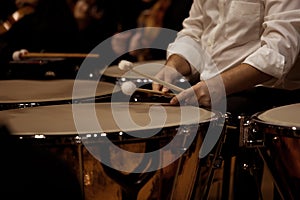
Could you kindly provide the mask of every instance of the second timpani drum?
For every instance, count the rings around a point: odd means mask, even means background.
[[[20,142],[28,142],[35,145],[41,145],[50,150],[70,164],[70,168],[77,174],[83,188],[85,199],[90,200],[99,199],[169,199],[188,200],[192,195],[195,181],[199,167],[199,151],[209,126],[217,124],[218,114],[201,108],[189,106],[171,106],[162,104],[148,103],[104,103],[91,104],[87,103],[74,105],[66,104],[5,110],[0,112],[0,117],[4,117],[14,137],[20,138]],[[95,110],[96,118],[101,128],[90,123],[94,118],[86,114],[91,108]],[[156,155],[148,158],[147,154],[158,151]],[[129,118],[122,117],[128,110],[130,114]],[[139,153],[144,157],[136,157],[134,153]],[[121,117],[122,122],[117,122],[117,117]],[[138,126],[130,125],[131,120]],[[75,105],[76,112],[71,108]],[[134,154],[127,154],[128,150]],[[78,128],[78,122],[82,126]],[[117,111],[115,116],[113,110]],[[162,118],[164,123],[160,124]],[[118,124],[125,121],[123,125]],[[74,117],[77,113],[78,118]]]
[[[254,114],[248,122],[243,127],[241,135],[241,145],[251,148],[256,148],[267,165],[273,177],[274,184],[278,190],[279,194],[282,199],[299,199],[300,197],[299,193],[300,185],[300,110],[300,103],[287,105],[273,108],[266,111]]]
[[[113,66],[109,66],[104,70],[99,73],[103,76],[104,80],[108,80],[108,82],[114,82],[121,83],[127,81],[132,81],[136,83],[137,84],[145,84],[150,83],[153,81],[141,76],[131,71],[128,72],[120,70],[117,64]],[[163,66],[163,65],[165,61],[163,60],[158,60],[156,61],[151,61],[137,62],[133,64],[133,67],[138,67],[135,69],[139,69],[142,72],[152,76],[156,75]]]
[[[137,87],[141,87],[143,86],[147,88],[149,84],[152,84],[152,80],[144,77],[132,71],[122,71],[118,66],[114,65],[115,66],[110,66],[108,67],[104,70],[99,73],[102,75],[102,79],[105,81],[116,83],[119,85],[127,81],[131,81],[135,83]],[[137,62],[133,63],[133,65],[134,69],[140,72],[151,76],[155,76],[164,66],[165,62],[165,60],[148,60],[150,61],[145,61]],[[182,86],[186,87],[187,81],[183,76],[182,78],[178,79],[176,83],[176,85]]]

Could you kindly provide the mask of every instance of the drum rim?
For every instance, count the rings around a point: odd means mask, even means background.
[[[272,135],[275,135],[289,137],[293,137],[300,138],[300,126],[290,126],[282,124],[273,124],[275,123],[265,121],[260,119],[259,116],[261,114],[265,112],[259,112],[252,115],[252,116],[250,120],[250,124],[255,127],[259,129],[259,131],[264,130],[269,133],[271,129],[272,130],[276,131],[276,133],[272,133]]]
[[[259,116],[260,116],[267,111],[260,111],[262,112],[258,112],[252,115],[252,120],[258,123],[266,124],[267,125],[275,126],[279,127],[277,126],[283,127],[289,129],[287,128],[292,128],[298,130],[300,130],[300,126],[296,125],[292,125],[280,124],[281,123],[276,124],[275,122],[271,122],[265,121],[259,118]]]

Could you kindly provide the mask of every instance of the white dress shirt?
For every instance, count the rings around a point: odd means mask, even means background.
[[[295,89],[300,88],[300,61],[299,57],[300,45],[300,0],[198,0],[194,0],[189,17],[184,20],[183,25],[184,28],[179,32],[175,41],[169,45],[167,51],[169,56],[175,53],[180,55],[187,59],[193,68],[193,73],[200,72],[200,79],[205,80],[217,75],[217,74],[242,63],[246,63],[274,77],[272,80],[262,84],[264,86],[289,89]]]

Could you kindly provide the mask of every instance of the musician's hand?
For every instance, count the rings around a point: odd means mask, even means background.
[[[189,105],[200,106],[210,108],[214,105],[216,106],[222,102],[222,101],[226,96],[222,78],[220,76],[216,76],[212,78],[205,81],[201,81],[189,88],[180,93],[173,98],[171,99],[170,103],[175,105],[180,103],[182,105]]]
[[[156,78],[172,84],[176,83],[176,80],[179,80],[181,77],[190,75],[191,71],[191,69],[190,65],[184,58],[179,55],[175,54],[174,54],[170,56],[166,62],[165,66],[156,76]],[[161,85],[157,83],[153,83],[152,85],[152,89],[154,90],[158,90],[164,92],[170,91],[169,90],[169,88],[164,87]]]
[[[211,100],[208,88],[205,82],[202,81],[198,83],[180,93],[173,98],[171,99],[170,103],[174,105],[180,104],[181,105],[189,105],[198,106],[200,105],[206,107],[210,107],[211,105]]]
[[[157,73],[155,77],[163,81],[174,84],[176,83],[176,79],[177,81],[178,79],[183,76],[174,69],[174,68],[167,66],[165,66],[162,70]],[[154,82],[153,81],[152,88],[152,89],[157,91],[168,92],[169,90],[169,88],[165,87],[158,83]]]

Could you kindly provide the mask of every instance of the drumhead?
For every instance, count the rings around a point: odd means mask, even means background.
[[[149,61],[139,62],[133,63],[133,67],[137,70],[148,75],[153,76],[157,74],[161,69],[164,66],[165,60],[152,60],[154,61]],[[131,79],[139,79],[139,78],[143,79],[144,77],[131,71],[125,72],[127,71],[120,70],[118,66],[117,65],[113,66],[110,66],[105,69],[105,70],[99,73],[109,77],[118,78],[122,78],[120,77]]]
[[[74,111],[71,104],[67,104],[48,106],[32,107],[21,109],[15,109],[0,111],[0,118],[5,119],[6,123],[14,135],[37,135],[82,134],[101,133],[103,132],[108,133],[126,131],[135,131],[147,129],[152,129],[190,124],[198,124],[211,121],[216,115],[215,113],[201,108],[190,106],[172,106],[155,103],[98,103],[94,104],[88,103],[84,103],[80,104],[76,104],[76,112],[80,116],[79,118],[85,126],[84,129],[77,130],[74,118]],[[124,119],[115,119],[128,111],[128,104],[130,113],[131,119],[135,123],[141,127],[137,128],[129,124],[127,127],[119,128],[118,124],[118,120],[126,120]],[[166,115],[164,125],[152,123],[149,114],[149,109],[151,108],[152,119],[156,120],[161,118],[162,112],[160,111],[162,107]],[[88,116],[87,114],[91,106],[95,108],[97,121],[101,127],[99,131],[99,127],[91,123],[93,116]],[[118,112],[116,117],[112,111],[112,108]],[[199,116],[199,118],[195,118],[195,114]]]
[[[299,131],[300,127],[300,103],[295,103],[297,104],[292,104],[284,106],[274,108],[261,113],[257,115],[257,118],[263,122],[274,125],[278,126],[291,127],[297,128]]]
[[[62,79],[60,80],[0,80],[0,103],[14,103],[37,102],[56,101],[76,99],[87,98],[91,97],[89,89],[97,85],[95,96],[101,96],[108,95],[120,91],[120,88],[114,84],[106,82],[96,82],[92,80],[76,80],[77,91],[75,96],[73,96],[73,88],[75,80],[71,79]]]

